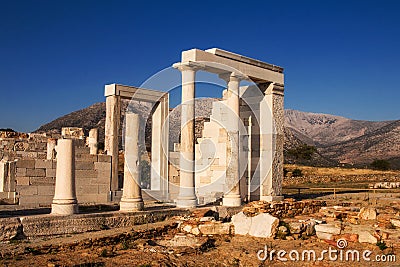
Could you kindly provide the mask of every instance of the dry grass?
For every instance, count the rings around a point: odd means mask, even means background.
[[[286,164],[284,167],[290,172],[297,168],[302,170],[303,175],[315,175],[324,176],[328,175],[337,176],[344,175],[342,176],[349,175],[368,175],[375,174],[373,175],[386,174],[400,174],[400,171],[382,171],[367,169],[345,168],[336,167],[332,168],[322,167],[313,167],[297,165]]]

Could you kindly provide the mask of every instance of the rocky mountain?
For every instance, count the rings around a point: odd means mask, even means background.
[[[327,157],[337,159],[340,163],[359,164],[368,164],[377,159],[387,159],[397,165],[399,154],[400,156],[400,121],[394,121],[376,130],[355,138],[325,147],[322,147],[318,150]]]
[[[99,141],[104,143],[104,134],[106,111],[105,101],[101,103],[97,103],[81,110],[75,111],[54,120],[40,127],[35,131],[40,133],[45,132],[60,133],[62,127],[80,127],[84,129],[85,135],[88,135],[89,130],[93,128],[99,128]],[[152,104],[147,102],[123,100],[121,102],[121,119],[120,124],[123,125],[125,113],[130,112],[141,114],[141,117],[146,120],[146,138],[150,138],[151,132],[151,118],[149,115],[151,112]],[[196,136],[200,137],[203,126],[204,120],[210,117],[213,102],[218,99],[213,98],[204,98],[196,102],[196,130]],[[170,131],[170,148],[172,149],[174,143],[179,143],[180,125],[181,109],[179,107],[172,110],[169,115]],[[122,136],[122,129],[121,127],[120,135]]]
[[[304,142],[318,147],[331,145],[351,140],[358,137],[369,134],[393,122],[391,121],[386,121],[378,122],[354,120],[338,116],[323,114],[305,112],[294,110],[285,110],[285,123],[286,127],[290,128],[294,135]]]
[[[370,164],[374,159],[388,159],[394,167],[400,167],[400,121],[382,121],[378,122],[354,120],[334,115],[311,113],[294,110],[285,110],[285,155],[291,149],[307,144],[317,147],[317,151],[307,164],[329,166],[336,165],[340,163],[363,166]],[[105,103],[96,103],[90,107],[68,114],[40,127],[36,132],[55,132],[60,131],[61,127],[83,127],[86,133],[93,127],[99,127],[100,141],[104,141]],[[218,99],[204,99],[196,102],[196,116],[201,118],[196,119],[196,136],[200,136],[204,121],[210,116],[212,103]],[[127,110],[142,114],[146,118],[151,111],[151,104],[133,101],[129,104],[126,100],[122,105],[121,123],[123,123],[123,116]],[[170,145],[179,140],[180,118],[180,109],[176,108],[170,114]],[[151,119],[147,119],[146,137],[150,137],[151,129]],[[291,161],[290,155],[285,160]]]
[[[285,122],[286,126],[298,139],[307,144],[313,145],[318,148],[318,153],[324,157],[342,164],[346,164],[363,166],[368,165],[376,159],[385,159],[391,162],[392,167],[400,167],[400,120],[396,121],[367,121],[353,120],[342,117],[324,114],[310,113],[293,110],[285,110]]]

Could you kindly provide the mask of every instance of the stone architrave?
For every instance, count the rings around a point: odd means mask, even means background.
[[[90,150],[90,154],[95,155],[99,154],[98,153],[98,129],[96,128],[94,128],[89,131],[88,144]]]
[[[51,213],[54,214],[67,215],[71,214],[78,213],[78,207],[76,195],[75,178],[75,156],[74,139],[59,139],[56,147],[57,155],[56,179],[55,188],[55,194],[53,200]]]
[[[139,141],[139,132],[140,122],[139,115],[131,113],[132,114],[126,114],[125,141],[125,152],[124,156],[125,160],[124,167],[124,178],[123,193],[120,204],[120,211],[124,211],[128,212],[142,210],[144,207],[140,185],[140,164]]]

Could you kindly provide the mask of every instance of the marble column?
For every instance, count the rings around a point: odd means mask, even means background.
[[[176,201],[177,207],[188,208],[192,208],[197,206],[197,198],[195,192],[195,157],[194,153],[195,140],[194,129],[195,107],[194,103],[195,95],[195,80],[196,68],[191,66],[188,62],[187,64],[182,63],[173,65],[180,70],[182,75],[182,87],[181,122],[180,158],[180,185],[179,194]]]
[[[106,110],[105,133],[105,150],[107,151],[107,155],[111,155],[112,157],[111,183],[110,190],[112,191],[116,191],[119,189],[118,184],[118,167],[119,145],[119,141],[120,115],[120,96],[115,95],[111,95],[106,97]]]
[[[78,213],[78,207],[76,195],[75,180],[75,154],[74,141],[71,139],[59,139],[56,147],[57,155],[56,179],[55,186],[55,194],[53,200],[51,214],[61,214],[66,215],[71,214]]]
[[[162,142],[162,128],[161,130],[162,122],[162,104],[163,103],[159,102],[153,112],[152,117],[152,124],[151,147],[151,190],[155,190],[160,191],[162,187],[161,184],[162,183],[161,179],[161,168],[162,148],[161,150]]]
[[[131,113],[132,114],[127,114],[125,119],[126,123],[125,130],[125,143],[124,147],[125,151],[124,156],[125,160],[124,165],[124,176],[123,193],[120,204],[120,211],[126,211],[126,212],[142,210],[144,207],[140,185],[140,164],[139,141],[139,132],[140,122],[139,115]]]
[[[55,148],[57,143],[57,139],[51,138],[50,137],[47,141],[47,159],[50,160],[51,160],[55,159]]]
[[[99,154],[98,153],[98,129],[96,128],[94,128],[89,131],[88,144],[90,150],[90,154],[95,155]]]
[[[221,75],[219,76],[227,81],[227,105],[229,109],[228,120],[226,128],[228,134],[227,147],[227,152],[226,186],[228,190],[223,197],[223,206],[227,206],[236,207],[241,205],[240,186],[240,167],[239,155],[240,151],[239,146],[239,125],[240,121],[239,104],[240,99],[239,94],[240,77],[232,72],[229,76],[225,75]]]
[[[260,200],[271,201],[279,201],[283,200],[282,191],[283,169],[284,122],[284,102],[283,104],[284,90],[283,85],[271,83],[269,84],[258,85],[265,95],[260,104],[260,177]]]

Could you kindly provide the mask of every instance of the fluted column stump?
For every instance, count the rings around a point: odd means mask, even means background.
[[[78,207],[76,195],[75,178],[75,152],[74,143],[72,139],[59,139],[56,147],[57,157],[56,179],[55,188],[55,194],[53,200],[51,213],[53,214],[68,215],[78,213]]]
[[[88,144],[90,150],[90,154],[93,155],[97,155],[98,153],[98,129],[96,128],[94,128],[89,131]]]
[[[140,185],[140,164],[139,141],[139,126],[140,128],[139,115],[137,114],[126,114],[126,118],[125,135],[124,173],[123,194],[120,203],[120,211],[124,211],[128,212],[133,211],[143,210],[144,206]]]
[[[50,160],[51,160],[55,159],[55,148],[57,143],[57,139],[51,138],[50,137],[47,141],[47,159]]]
[[[181,120],[180,158],[180,183],[179,194],[176,200],[177,207],[184,208],[193,208],[197,206],[197,199],[195,191],[195,149],[194,151],[195,143],[195,130],[194,126],[195,112],[195,76],[197,68],[188,64],[179,63],[172,65],[181,71],[182,77]]]

